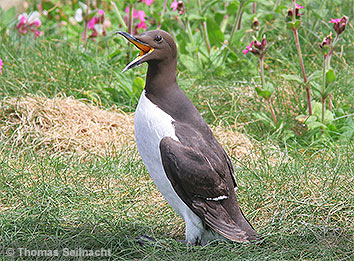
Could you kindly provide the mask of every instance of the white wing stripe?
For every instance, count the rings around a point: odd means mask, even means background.
[[[218,201],[223,200],[228,198],[228,196],[223,195],[218,197],[212,198],[206,198],[206,200]]]

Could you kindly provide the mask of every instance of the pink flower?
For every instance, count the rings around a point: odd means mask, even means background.
[[[138,19],[139,18],[138,11],[139,10],[133,9],[133,19]],[[128,16],[129,16],[129,7],[126,7],[125,11]]]
[[[125,12],[129,17],[129,7],[127,6],[125,10]],[[134,13],[134,8],[133,11]],[[133,17],[134,17],[134,16],[133,15]]]
[[[3,63],[2,59],[0,57],[0,75],[2,73]]]
[[[141,29],[142,29],[146,30],[147,28],[146,23],[145,22],[141,22],[138,24],[138,28]]]
[[[137,12],[137,15],[141,22],[145,22],[145,17],[146,15],[144,11],[140,10]]]
[[[245,47],[247,48],[242,51],[245,56],[252,48],[254,42],[252,41],[250,45]]]
[[[153,0],[144,0],[141,2],[145,2],[146,5],[149,6],[155,1]]]
[[[20,20],[19,24],[18,25],[18,26],[22,26],[27,23],[27,19],[25,15],[23,14],[19,16]]]
[[[147,27],[145,21],[145,17],[146,15],[144,11],[140,10],[139,10],[137,14],[138,18],[139,16],[140,23],[138,24],[138,28],[141,29],[147,30],[146,29]]]
[[[287,11],[287,21],[289,22],[293,20],[294,14],[296,19],[299,19],[303,14],[300,13],[300,9],[304,9],[304,6],[301,6],[296,3],[296,1],[294,1],[295,7],[295,11],[294,8],[289,8]],[[294,29],[298,29],[296,28],[291,28]]]
[[[333,27],[337,34],[340,35],[345,29],[348,19],[348,17],[346,16],[344,16],[341,18],[333,19],[332,17],[330,21],[329,22],[329,23],[333,23],[334,24]]]
[[[39,20],[35,20],[33,23],[37,28],[41,25],[41,21],[38,19]]]
[[[339,18],[335,19],[331,18],[332,19],[328,22],[331,23],[338,23],[342,20]]]
[[[35,38],[43,34],[44,33],[40,32],[37,28],[41,25],[41,22],[39,18],[40,16],[39,12],[35,11],[36,12],[32,12],[28,16],[26,12],[18,16],[19,21],[16,25],[16,29],[22,34],[26,34],[30,31],[34,33],[35,37]]]
[[[91,30],[93,30],[96,23],[95,21],[96,21],[95,17],[93,17],[87,24],[87,28]]]
[[[171,6],[169,7],[171,7],[173,11],[178,11],[179,16],[180,15],[183,15],[185,12],[185,6],[183,1],[179,1],[175,0],[171,3]]]
[[[97,12],[98,16],[96,16],[92,17],[90,21],[87,24],[87,28],[92,31],[91,35],[89,37],[94,39],[95,38],[97,37],[99,33],[102,33],[102,35],[106,35],[106,31],[104,26],[103,25],[104,21],[105,23],[105,18],[104,16],[105,12],[101,9],[100,8]],[[83,34],[83,39],[85,42],[85,34]]]
[[[171,7],[173,11],[176,11],[178,6],[178,2],[179,1],[175,0],[171,3],[170,9]]]
[[[133,9],[132,16],[133,14],[133,19],[138,19],[140,21],[137,25],[136,23],[133,34],[138,34],[137,28],[138,29],[142,29],[146,30],[147,26],[145,22],[147,20],[145,19],[146,15],[144,11],[140,10]],[[126,18],[125,16],[124,18],[126,22],[128,21],[129,13],[129,8],[128,6],[125,10],[125,11],[127,14]]]
[[[300,9],[304,9],[304,6],[302,6],[298,5],[295,1],[295,8]]]

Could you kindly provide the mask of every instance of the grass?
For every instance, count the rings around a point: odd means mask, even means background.
[[[59,39],[36,39],[22,39],[15,35],[11,35],[1,42],[0,55],[5,62],[3,73],[0,77],[0,85],[7,87],[0,89],[0,97],[9,96],[19,97],[30,93],[35,94],[39,93],[52,98],[59,94],[92,101],[95,104],[109,107],[116,105],[128,112],[134,111],[140,91],[132,91],[133,81],[138,77],[146,74],[146,65],[123,74],[119,73],[124,68],[126,59],[124,51],[127,47],[125,42],[104,44],[95,42],[90,43],[84,48],[76,43],[72,43]],[[254,86],[260,82],[258,74],[258,63],[256,57],[238,57],[221,72],[210,69],[195,75],[190,74],[188,68],[179,67],[178,76],[179,84],[187,93],[209,124],[240,125],[247,134],[260,140],[268,137],[274,130],[255,116],[255,112],[263,112],[268,115],[268,108],[264,101],[255,94]],[[267,80],[275,85],[274,106],[278,118],[285,122],[286,128],[302,134],[304,131],[298,122],[294,120],[296,116],[306,112],[304,93],[298,83],[285,80],[280,75],[287,74],[295,75],[299,73],[297,69],[298,61],[294,48],[285,48],[288,41],[293,39],[291,33],[277,28],[275,32],[268,32],[269,38],[279,37],[270,48],[265,60],[266,66],[265,72]],[[348,27],[347,42],[343,42],[344,54],[336,53],[332,60],[332,64],[337,73],[338,82],[333,92],[334,111],[343,109],[346,115],[354,113],[352,106],[354,99],[352,88],[352,82],[353,66],[350,66],[353,51],[352,36]],[[311,50],[304,53],[305,65],[309,67],[308,74],[321,69],[321,55],[316,45],[318,40],[314,35],[305,30],[305,25],[301,30],[303,50]],[[117,51],[115,58],[110,56]]]
[[[2,249],[12,248],[43,249],[102,249],[111,249],[112,257],[120,260],[139,259],[163,260],[174,259],[193,260],[197,259],[212,260],[248,259],[252,260],[267,259],[325,259],[329,260],[350,259],[354,257],[353,245],[354,235],[353,219],[354,215],[354,196],[353,191],[354,171],[353,144],[348,145],[335,149],[325,148],[310,156],[308,151],[299,150],[292,154],[292,160],[280,162],[274,166],[268,165],[268,155],[263,152],[257,161],[243,161],[236,170],[236,176],[240,187],[238,196],[245,213],[259,232],[264,236],[265,240],[262,245],[244,245],[224,243],[215,244],[205,247],[196,247],[186,246],[174,241],[184,237],[184,224],[159,194],[135,151],[127,151],[119,153],[112,157],[91,157],[89,161],[79,160],[75,155],[68,157],[52,154],[43,155],[30,150],[20,154],[18,149],[2,147],[0,155],[0,184],[1,198],[0,227],[1,233],[0,240]],[[135,238],[143,234],[149,234],[157,238],[157,243],[146,247],[139,247]]]
[[[91,135],[86,136],[87,142],[74,132],[70,138],[72,151],[52,149],[57,147],[55,141],[43,143],[49,136],[43,130],[55,131],[58,125],[65,128],[57,130],[62,143],[67,139],[63,130],[79,129],[86,125],[86,118],[95,118],[100,112],[108,120],[101,125],[111,125],[110,118],[117,119],[112,113],[71,99],[60,98],[52,100],[31,97],[17,100],[5,99],[7,110],[2,110],[3,131],[5,126],[10,126],[2,137],[0,145],[0,231],[1,250],[14,249],[20,259],[26,256],[19,256],[21,248],[49,250],[82,249],[110,249],[111,259],[126,260],[165,260],[176,259],[180,260],[285,259],[326,259],[333,260],[353,258],[354,216],[354,198],[352,184],[354,180],[354,143],[336,147],[332,145],[321,149],[289,147],[286,152],[269,141],[257,142],[243,153],[247,157],[238,157],[241,147],[235,147],[236,141],[231,138],[236,135],[214,127],[215,134],[226,148],[234,161],[239,189],[238,196],[244,212],[265,240],[262,245],[242,245],[223,242],[202,247],[185,246],[175,240],[184,238],[184,223],[162,198],[145,169],[134,147],[129,145],[129,137],[121,141],[129,147],[99,153],[89,148],[97,146],[91,141],[102,128],[98,125],[93,127]],[[137,244],[136,238],[143,234],[153,235],[158,243],[143,247]],[[68,111],[81,115],[81,120],[74,124]],[[37,137],[36,141],[18,133],[27,127],[29,137]],[[14,122],[14,114],[20,119],[28,119],[28,121]],[[52,119],[42,126],[36,124],[45,120]],[[13,142],[23,138],[23,142]],[[51,259],[42,256],[38,259]],[[278,160],[270,160],[273,156]]]
[[[50,147],[53,153],[59,153],[69,155],[73,153],[80,153],[84,157],[88,154],[100,155],[121,150],[125,146],[135,146],[134,137],[134,116],[130,114],[124,113],[116,108],[105,110],[96,106],[90,105],[82,101],[68,97],[57,97],[53,99],[31,95],[21,97],[8,97],[0,101],[1,110],[0,115],[0,119],[6,123],[2,128],[0,135],[0,140],[5,139],[14,146],[19,146],[23,145],[27,149],[39,151],[46,150]]]
[[[117,66],[117,61],[108,58],[108,54],[113,51],[109,48],[104,48],[99,45],[94,43],[87,48],[59,39],[50,40],[44,39],[37,41],[30,39],[24,39],[20,38],[16,35],[12,35],[2,41],[0,54],[3,58],[5,62],[3,73],[0,79],[0,84],[7,87],[0,89],[0,96],[22,96],[30,93],[34,94],[41,93],[49,97],[55,97],[58,93],[77,98],[82,98],[91,100],[96,104],[102,104],[108,106],[115,104],[132,111],[137,102],[137,97],[130,97],[125,93],[125,89],[129,89],[130,79],[133,72],[126,74],[120,74],[121,68]],[[122,56],[116,57],[121,60]]]
[[[175,240],[184,238],[184,222],[169,206],[157,190],[141,161],[132,142],[132,118],[124,118],[121,110],[133,112],[141,85],[135,91],[132,86],[134,79],[146,73],[146,65],[121,75],[126,61],[126,42],[122,39],[91,42],[85,46],[52,35],[34,40],[10,34],[1,39],[0,56],[4,62],[3,72],[0,77],[0,257],[5,260],[14,260],[3,251],[14,247],[18,259],[54,259],[50,257],[19,257],[19,248],[51,250],[58,249],[110,249],[112,255],[106,259],[129,260],[238,260],[354,260],[354,144],[352,140],[341,142],[329,140],[318,142],[306,138],[307,131],[293,118],[306,111],[299,84],[282,79],[281,75],[299,73],[295,47],[289,48],[292,38],[291,32],[285,30],[283,14],[267,10],[267,6],[257,5],[260,11],[259,21],[268,21],[265,30],[271,47],[266,57],[266,78],[275,85],[274,106],[278,116],[295,135],[292,139],[285,139],[286,133],[276,133],[266,124],[254,116],[255,112],[267,112],[267,108],[255,94],[254,85],[259,83],[256,58],[240,55],[235,50],[234,59],[221,70],[207,67],[196,74],[189,73],[189,69],[179,65],[178,82],[210,125],[237,167],[235,173],[239,186],[238,197],[244,212],[256,229],[265,239],[260,245],[249,244],[213,243],[205,247],[184,245]],[[353,114],[353,29],[350,23],[345,32],[345,39],[333,57],[332,64],[337,73],[337,87],[333,92],[335,110],[343,109],[346,114]],[[328,32],[332,29],[318,18],[324,15],[314,12],[319,9],[318,1],[312,1],[299,32],[306,68],[309,73],[320,69],[321,55],[317,45],[324,37],[317,32]],[[335,18],[353,10],[349,1],[326,1],[324,12]],[[137,243],[136,238],[143,234],[154,236],[158,241],[143,248]],[[245,13],[244,24],[251,20],[251,14]],[[110,131],[117,121],[120,128]],[[121,140],[122,132],[130,134]]]

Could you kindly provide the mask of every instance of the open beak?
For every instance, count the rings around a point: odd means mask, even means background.
[[[119,31],[115,33],[118,34],[120,34],[126,38],[126,39],[132,43],[139,49],[140,49],[140,53],[139,56],[132,61],[126,66],[122,72],[124,72],[138,65],[142,62],[142,59],[154,51],[154,48],[143,42],[132,35],[128,33]]]

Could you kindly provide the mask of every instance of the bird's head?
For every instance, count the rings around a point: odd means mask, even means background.
[[[145,32],[138,36],[134,36],[128,33],[120,31],[116,33],[123,36],[137,47],[140,51],[139,56],[132,61],[124,68],[123,72],[136,66],[144,62],[153,63],[159,63],[163,61],[171,62],[177,58],[177,48],[172,36],[168,33],[162,30],[154,30]]]

